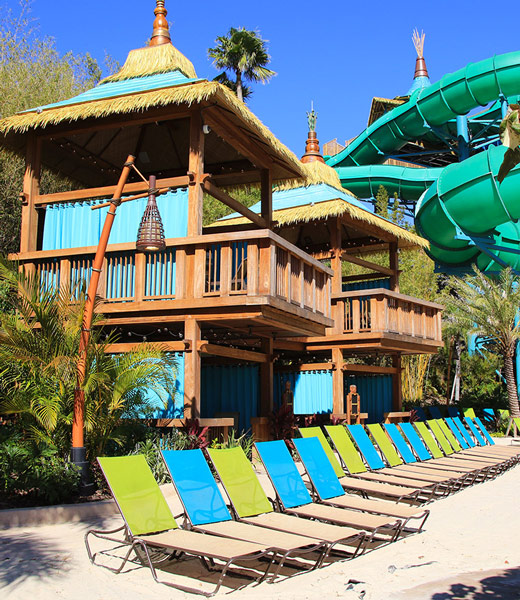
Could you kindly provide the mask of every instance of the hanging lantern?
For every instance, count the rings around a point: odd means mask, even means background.
[[[156,201],[155,193],[150,193],[147,205],[144,212],[138,231],[136,246],[137,250],[143,252],[158,252],[164,250],[166,245],[165,240],[164,229]],[[155,190],[156,186],[156,176],[150,176],[149,182],[150,190]]]

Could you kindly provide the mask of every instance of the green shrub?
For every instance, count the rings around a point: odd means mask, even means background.
[[[0,443],[0,501],[8,506],[28,506],[58,504],[71,501],[77,493],[79,481],[79,472],[74,465],[58,456],[56,450],[46,447],[40,447],[22,440],[19,436],[15,435]]]

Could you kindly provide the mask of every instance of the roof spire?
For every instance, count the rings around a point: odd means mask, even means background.
[[[151,37],[150,46],[157,46],[171,43],[171,39],[170,35],[168,22],[166,18],[167,12],[165,5],[165,0],[156,0],[156,7],[154,11],[155,17],[153,25],[153,32]]]
[[[424,56],[424,45],[425,35],[423,31],[419,34],[419,30],[414,29],[412,36],[413,44],[417,53],[416,66],[415,65],[414,81],[408,93],[410,95],[417,90],[421,89],[430,85],[431,84],[428,73]]]
[[[305,154],[301,158],[301,163],[308,163],[318,161],[323,163],[325,162],[321,154],[319,141],[317,138],[316,130],[317,114],[314,110],[313,103],[311,101],[311,111],[307,112],[308,128],[309,130],[306,142]]]
[[[422,30],[420,35],[416,27],[413,32],[412,37],[413,43],[417,53],[416,66],[415,68],[414,79],[420,77],[429,77],[424,57],[424,45],[425,35]]]

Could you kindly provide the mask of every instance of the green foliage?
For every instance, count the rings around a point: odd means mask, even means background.
[[[0,443],[0,503],[17,507],[23,506],[55,504],[69,501],[75,496],[79,482],[79,473],[76,467],[69,462],[60,457],[54,449],[24,440],[20,434],[16,432],[8,431],[9,437],[4,430],[3,435],[4,439]],[[5,429],[12,430],[13,426],[6,426]]]
[[[399,256],[399,269],[402,271],[399,279],[401,293],[425,300],[438,301],[439,297],[438,287],[439,275],[434,272],[434,263],[422,249],[401,250]]]
[[[244,28],[235,28],[231,27],[226,36],[218,36],[216,40],[216,46],[208,49],[208,56],[213,59],[214,65],[219,69],[223,69],[224,73],[218,76],[224,84],[227,81],[230,88],[234,90],[241,101],[246,97],[244,93],[244,81],[267,83],[276,73],[266,67],[270,62],[270,57],[267,51],[266,41],[261,38],[258,31],[251,31]],[[236,77],[234,82],[229,79],[225,72],[230,72]],[[252,92],[247,89],[248,94]]]
[[[389,194],[384,186],[380,185],[377,192],[375,202],[375,213],[379,215],[384,218],[389,219]]]
[[[241,447],[246,455],[250,460],[252,459],[253,439],[249,432],[242,432],[239,436],[235,429],[232,429],[229,434],[227,442],[220,442],[216,439],[212,441],[211,448],[225,449],[228,448]]]
[[[69,455],[73,402],[84,301],[84,296],[78,292],[80,302],[70,303],[71,294],[69,290],[44,289],[37,277],[26,276],[9,263],[0,261],[0,281],[9,286],[11,292],[8,296],[11,304],[8,311],[0,312],[0,414],[15,415],[25,437],[55,450],[62,457]],[[134,417],[146,411],[146,396],[151,389],[164,399],[174,396],[176,361],[174,356],[165,354],[145,344],[133,352],[114,356],[106,352],[106,346],[114,341],[114,335],[102,340],[102,332],[95,322],[101,318],[98,314],[94,320],[87,352],[87,371],[84,385],[85,399],[85,422],[88,457],[103,455],[107,444],[124,445],[128,423],[122,416]]]
[[[101,77],[100,65],[88,54],[76,55],[70,52],[60,56],[53,38],[41,36],[34,21],[30,17],[31,0],[21,0],[19,10],[15,12],[4,6],[0,7],[0,118],[25,110],[68,98],[94,86]],[[0,252],[6,253],[18,251],[21,208],[19,197],[22,187],[25,159],[6,150],[0,150]],[[43,169],[40,188],[43,194],[72,188],[72,184]]]
[[[219,219],[230,214],[235,211],[226,205],[205,193],[203,203],[203,225],[206,226],[213,223]],[[259,187],[249,186],[241,188],[236,188],[229,192],[235,199],[248,208],[260,201],[260,191]]]

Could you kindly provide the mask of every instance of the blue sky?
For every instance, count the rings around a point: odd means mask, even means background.
[[[393,97],[407,92],[412,80],[415,63],[415,52],[410,38],[414,26],[426,32],[425,56],[432,81],[471,62],[496,54],[520,49],[518,38],[518,19],[503,5],[494,13],[490,1],[405,0],[395,3],[376,0],[361,2],[331,0],[327,3],[287,0],[265,0],[261,2],[212,1],[182,2],[166,0],[173,42],[192,61],[199,76],[213,78],[217,73],[207,57],[207,48],[213,45],[216,36],[226,33],[230,26],[258,29],[263,37],[268,40],[272,62],[271,67],[279,74],[267,85],[257,85],[249,106],[272,131],[299,156],[303,153],[307,130],[306,115],[312,99],[318,114],[318,136],[322,143],[337,137],[340,142],[356,135],[365,127],[372,96]],[[122,63],[130,49],[142,46],[151,33],[155,0],[89,0],[85,2],[65,0],[33,0],[32,17],[38,20],[41,33],[54,37],[59,51],[88,52],[102,62],[106,52]],[[0,0],[0,6],[18,7],[18,0]]]

